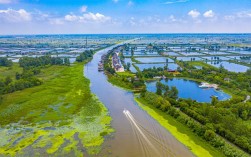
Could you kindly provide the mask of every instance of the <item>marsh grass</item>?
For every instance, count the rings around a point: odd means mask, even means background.
[[[3,139],[0,143],[0,155],[7,155],[14,156],[22,154],[24,150],[28,149],[41,150],[45,153],[57,156],[64,154],[70,153],[78,156],[83,154],[83,150],[87,151],[88,154],[97,154],[101,148],[104,138],[103,136],[112,132],[113,130],[110,126],[111,119],[108,115],[108,111],[100,101],[90,91],[89,84],[89,80],[83,76],[83,63],[76,63],[75,65],[67,67],[65,66],[52,66],[42,70],[42,72],[38,77],[45,81],[41,86],[39,86],[4,95],[0,110],[0,139]]]
[[[13,66],[12,67],[8,67],[0,66],[0,79],[4,79],[9,76],[10,77],[13,79],[15,79],[16,73],[17,72],[22,73],[23,69],[20,67],[18,63],[13,63]]]

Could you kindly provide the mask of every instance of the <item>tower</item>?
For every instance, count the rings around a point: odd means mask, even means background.
[[[85,47],[87,50],[87,37],[86,35],[86,40]]]

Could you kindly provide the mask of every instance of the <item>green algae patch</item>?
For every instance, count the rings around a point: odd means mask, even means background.
[[[103,104],[99,101],[97,97],[91,93],[89,85],[89,80],[83,76],[83,64],[79,63],[69,67],[63,66],[52,66],[43,70],[39,77],[45,81],[43,85],[4,95],[0,110],[0,156],[41,156],[41,154],[47,154],[47,156],[62,156],[66,155],[73,156],[83,156],[84,153],[91,154],[98,154],[104,141],[104,136],[109,134],[114,131],[110,125],[112,118],[108,115],[108,111]]]
[[[170,116],[151,107],[143,100],[139,98],[135,98],[135,100],[142,109],[144,110],[152,117],[161,125],[165,128],[178,140],[191,150],[191,152],[197,156],[210,157],[216,156],[218,157],[225,156],[207,143],[199,138],[199,137],[195,135],[187,128],[178,122]]]

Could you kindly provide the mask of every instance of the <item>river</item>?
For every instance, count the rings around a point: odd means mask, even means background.
[[[194,156],[188,148],[174,138],[170,133],[138,106],[134,99],[133,93],[114,86],[108,82],[106,76],[102,72],[98,72],[98,62],[100,61],[101,55],[106,53],[110,50],[116,46],[111,46],[111,47],[98,51],[94,56],[92,61],[85,65],[85,76],[90,80],[91,84],[91,91],[98,96],[101,102],[108,108],[110,115],[113,119],[111,123],[112,127],[115,129],[115,133],[113,133],[112,137],[106,139],[100,154],[97,156],[128,157],[145,157],[172,156],[182,156],[187,157]]]

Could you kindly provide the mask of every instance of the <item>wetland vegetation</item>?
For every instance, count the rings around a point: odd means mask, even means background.
[[[110,126],[111,118],[108,114],[107,110],[102,103],[98,100],[96,96],[91,93],[89,86],[90,85],[89,80],[83,76],[83,67],[87,60],[85,58],[85,62],[75,63],[71,66],[51,65],[40,68],[40,73],[35,76],[44,83],[38,86],[7,94],[3,94],[1,97],[0,108],[0,136],[1,140],[0,145],[0,154],[3,155],[17,156],[21,154],[31,156],[45,154],[49,154],[58,156],[65,155],[81,156],[84,154],[96,154],[100,151],[105,135],[109,134],[114,131]],[[5,73],[19,68],[17,64],[13,69],[5,70],[1,70],[1,73]]]
[[[95,54],[94,48],[102,49],[114,43],[114,39],[102,38],[102,42],[108,40],[106,44],[102,44],[87,46],[77,38],[77,44],[72,41],[63,40],[67,45],[61,43],[59,48],[54,42],[49,45],[36,43],[41,42],[40,38],[34,43],[25,48],[26,40],[22,40],[24,44],[14,44],[17,40],[9,41],[10,46],[3,44],[1,57],[0,64],[0,156],[74,156],[111,155],[113,151],[122,156],[130,149],[129,155],[142,154],[141,149],[149,149],[148,155],[155,153],[151,137],[155,137],[155,142],[168,146],[171,151],[162,156],[173,154],[184,154],[188,156],[224,156],[233,157],[250,156],[251,150],[251,129],[250,125],[251,119],[251,90],[250,49],[242,44],[232,44],[236,42],[250,43],[249,37],[245,35],[218,35],[223,37],[219,39],[217,35],[207,35],[212,39],[209,44],[203,35],[190,35],[140,35],[145,38],[137,38],[127,43],[121,43],[107,48]],[[215,89],[200,88],[198,83],[216,84]],[[118,129],[103,147],[104,139],[113,132],[113,126]],[[113,56],[116,52],[119,57],[114,64]],[[87,76],[92,82],[83,76],[85,64]],[[43,52],[33,52],[33,46]],[[149,145],[141,141],[146,139],[151,141]],[[164,151],[164,146],[156,148],[156,150]],[[118,144],[123,141],[123,148],[118,148]],[[128,39],[138,35],[127,35]],[[98,62],[105,55],[104,62]],[[124,89],[115,88],[111,84],[118,86]],[[116,120],[112,121],[109,112]],[[10,47],[15,45],[14,52]],[[124,39],[118,35],[116,39]],[[76,62],[71,61],[73,55]],[[236,65],[237,70],[230,66]],[[214,61],[219,65],[214,67]],[[145,134],[142,139],[142,130]],[[102,70],[97,68],[102,65]],[[106,76],[99,71],[104,71]],[[99,56],[93,59],[93,55]],[[99,97],[106,106],[101,103]],[[43,37],[48,41],[47,36]],[[241,66],[245,70],[240,70]],[[94,85],[91,89],[90,84]]]

